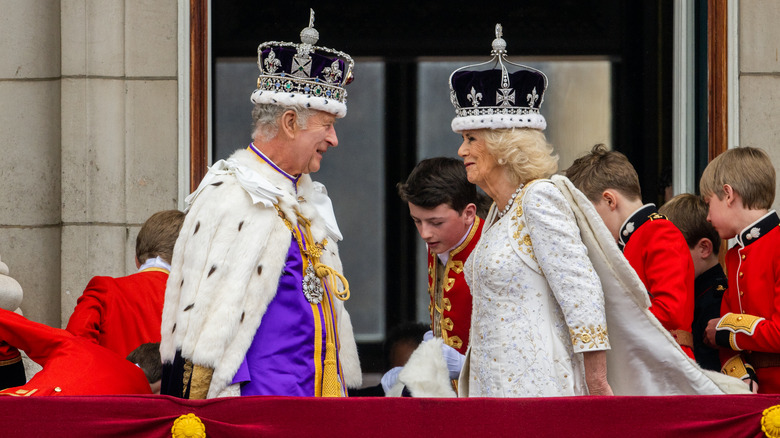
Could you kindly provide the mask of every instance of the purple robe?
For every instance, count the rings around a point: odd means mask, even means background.
[[[332,309],[330,293],[326,292],[322,302],[314,306],[308,302],[302,291],[302,282],[304,274],[304,261],[295,236],[292,236],[283,271],[279,281],[276,295],[270,303],[242,363],[234,376],[232,383],[241,383],[241,395],[315,396],[317,392],[315,378],[321,377],[326,350],[326,325],[324,312],[327,308]],[[319,357],[315,358],[315,342],[320,339]],[[274,164],[258,153],[260,157],[281,172]],[[335,322],[335,314],[331,311],[330,320]],[[343,381],[339,364],[339,380]],[[297,182],[296,177],[292,182],[295,187]],[[298,231],[303,235],[303,231],[299,226]],[[323,303],[331,304],[324,308]],[[336,335],[337,352],[339,347]]]

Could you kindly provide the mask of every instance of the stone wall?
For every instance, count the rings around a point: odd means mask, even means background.
[[[60,155],[61,121],[60,98],[61,91],[60,18],[60,2],[40,0],[0,1],[0,92],[0,124],[0,143],[3,153],[0,162],[0,178],[2,185],[0,196],[0,251],[12,277],[21,284],[26,295],[22,307],[26,315],[38,321],[58,325],[60,316],[60,286],[61,160]]]
[[[177,207],[177,122],[177,2],[152,0],[105,1],[100,0],[63,0],[62,5],[62,280],[61,318],[63,323],[67,321],[78,297],[92,275],[122,276],[133,272],[135,237],[141,224],[154,212]]]
[[[742,0],[739,4],[739,70],[740,146],[758,147],[767,151],[773,160],[776,170],[780,169],[780,2],[773,0]],[[778,182],[774,208],[780,208],[780,181]]]
[[[0,0],[0,60],[0,99],[7,104],[0,107],[0,119],[6,127],[0,131],[0,140],[6,152],[0,166],[3,185],[0,201],[0,253],[12,276],[22,284],[25,296],[21,308],[32,320],[63,327],[91,275],[121,276],[133,272],[135,236],[142,223],[153,212],[177,207],[178,161],[178,36],[178,1],[138,0],[113,1],[97,0]]]

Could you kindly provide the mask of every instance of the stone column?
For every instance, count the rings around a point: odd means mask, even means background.
[[[0,100],[0,116],[3,126],[0,130],[0,143],[3,153],[0,162],[0,177],[2,181],[2,193],[0,197],[0,250],[14,276],[27,293],[21,306],[28,318],[44,323],[58,325],[60,320],[60,183],[60,5],[58,1],[42,0],[0,0]]]
[[[739,68],[740,146],[749,146],[761,148],[768,152],[775,166],[776,172],[780,176],[780,2],[773,0],[744,0],[739,3]],[[774,208],[780,208],[780,201],[776,195]],[[780,194],[780,180],[775,193]]]
[[[138,0],[116,1],[92,0],[62,0],[62,267],[61,326],[65,325],[80,295],[90,278],[95,275],[122,276],[134,272],[135,237],[141,224],[154,212],[177,207],[177,0]]]

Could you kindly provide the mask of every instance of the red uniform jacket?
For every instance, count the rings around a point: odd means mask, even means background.
[[[780,220],[776,212],[772,211],[737,236],[737,245],[730,249],[726,256],[728,287],[723,297],[721,308],[722,317],[717,327],[716,340],[721,349],[721,361],[724,365],[722,372],[743,379],[751,368],[757,377],[759,393],[780,393],[780,226]]]
[[[687,332],[688,342],[692,342],[691,329],[694,311],[694,283],[695,273],[689,248],[683,235],[675,225],[663,216],[658,214],[654,204],[646,204],[625,221],[619,235],[619,243],[627,260],[634,269],[650,294],[651,304],[650,310],[663,326],[677,337],[680,331]],[[693,359],[693,348],[681,344],[682,349]],[[680,339],[679,342],[688,343]]]
[[[24,385],[11,388],[0,391],[0,395],[23,396],[129,394],[151,394],[150,386],[142,370],[134,364],[113,352],[83,338],[75,336],[66,331],[31,321],[18,314],[0,308],[0,342],[16,347],[26,352],[29,357],[44,368]]]
[[[160,342],[161,336],[160,331],[166,281],[168,277],[168,272],[158,268],[149,268],[132,275],[118,278],[104,277],[94,277],[78,300],[77,305],[65,329],[77,336],[84,337],[125,357],[142,343]]]
[[[440,336],[446,344],[465,354],[468,345],[472,306],[472,297],[463,273],[463,265],[480,238],[484,222],[476,216],[474,224],[465,240],[457,247],[450,252],[448,261],[444,269],[444,278],[439,282],[442,288],[439,303],[436,299],[437,267],[442,263],[436,254],[428,251],[428,265],[429,281],[428,288],[431,299],[429,311],[435,336]]]

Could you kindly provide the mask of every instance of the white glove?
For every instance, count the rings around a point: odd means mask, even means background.
[[[394,387],[398,380],[398,376],[401,371],[404,367],[394,367],[383,375],[381,379],[381,384],[385,393],[385,394],[389,393],[390,389]]]
[[[455,349],[443,343],[442,346],[442,353],[449,372],[450,379],[453,380],[458,379],[462,368],[465,361],[465,355],[461,354]]]
[[[466,357],[450,346],[443,343],[442,346],[442,354],[450,375],[450,379],[453,380],[458,379]],[[430,329],[424,334],[423,343],[434,338],[433,333]]]

